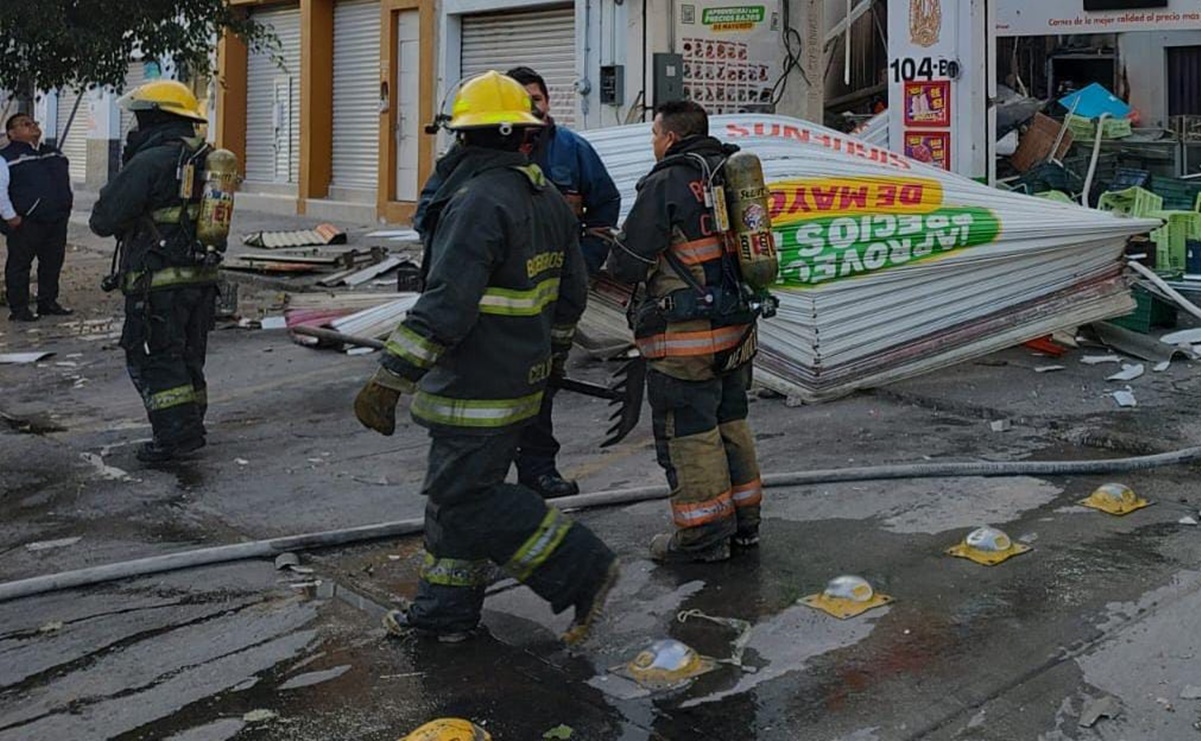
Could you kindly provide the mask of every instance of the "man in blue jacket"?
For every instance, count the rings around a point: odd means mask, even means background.
[[[544,79],[529,67],[516,67],[505,74],[522,84],[530,95],[534,108],[533,114],[547,123],[525,153],[565,197],[580,222],[581,232],[580,245],[588,275],[595,276],[609,255],[606,243],[594,234],[593,230],[615,227],[620,211],[620,195],[599,156],[586,140],[571,130],[555,124],[549,113],[550,108],[549,93]],[[553,390],[547,390],[539,414],[523,431],[516,459],[519,481],[547,498],[567,496],[579,493],[578,483],[562,478],[555,461],[560,445],[553,435]],[[414,227],[425,240],[427,236],[425,217],[430,201],[443,182],[436,171],[425,184],[414,219]]]
[[[65,256],[67,226],[73,203],[67,158],[56,148],[40,143],[42,130],[29,114],[19,113],[8,117],[5,126],[10,143],[0,151],[9,171],[8,193],[14,212],[12,218],[5,219],[8,253],[5,269],[5,280],[11,321],[29,322],[38,318],[30,310],[29,278],[34,259],[38,261],[38,315],[67,315],[73,313],[58,303],[59,279]]]

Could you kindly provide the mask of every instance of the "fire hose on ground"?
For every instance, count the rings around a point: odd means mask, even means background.
[[[0,602],[52,592],[201,566],[257,558],[273,557],[283,552],[341,546],[370,541],[418,534],[423,531],[423,519],[412,519],[191,550],[24,579],[0,584]],[[837,483],[907,479],[961,477],[1056,476],[1125,473],[1193,462],[1201,459],[1201,447],[1190,447],[1162,454],[1092,461],[961,462],[906,464],[770,474],[763,476],[764,488],[798,487]],[[552,500],[560,510],[574,510],[627,504],[668,497],[666,486],[657,485],[588,493]]]

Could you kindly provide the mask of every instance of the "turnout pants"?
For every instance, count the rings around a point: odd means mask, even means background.
[[[556,458],[561,446],[554,436],[553,423],[553,398],[556,390],[548,388],[544,394],[538,415],[521,430],[516,457],[516,463],[519,480],[524,483],[534,483],[539,476],[557,473]]]
[[[670,505],[676,528],[676,545],[681,551],[704,550],[737,533],[758,532],[762,489],[752,434],[747,420],[748,410],[747,389],[751,367],[749,363],[723,377],[705,381],[685,381],[651,370],[648,375],[648,396],[653,415],[653,427],[658,461],[665,471],[670,490]]]
[[[534,491],[524,486],[503,483],[518,444],[520,429],[492,435],[474,435],[431,431],[431,444],[423,492],[428,498],[425,514],[425,556],[415,599],[409,609],[409,621],[416,627],[437,632],[468,631],[478,625],[486,588],[497,565],[548,601],[554,612],[558,613],[590,594],[601,584],[615,555],[596,535],[545,503]]]
[[[128,372],[145,405],[156,443],[168,447],[205,435],[203,421],[207,407],[207,388],[204,371],[208,332],[214,327],[215,286],[193,285],[126,296],[121,345],[125,351]]]
[[[7,237],[8,254],[5,267],[5,283],[10,309],[15,312],[28,308],[30,301],[29,283],[33,261],[37,259],[38,306],[45,307],[57,302],[59,293],[59,280],[64,261],[67,230],[67,220],[40,222],[27,219],[16,229],[10,231]]]

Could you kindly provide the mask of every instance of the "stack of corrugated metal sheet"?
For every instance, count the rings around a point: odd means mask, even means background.
[[[1066,328],[1130,312],[1134,307],[1123,274],[1122,256],[1126,238],[1158,226],[1158,221],[1122,219],[1098,211],[994,189],[808,122],[783,117],[748,115],[714,117],[710,122],[713,135],[759,154],[772,192],[772,223],[780,255],[779,316],[762,321],[758,378],[782,392],[815,402],[920,374]],[[648,124],[585,132],[617,183],[627,212],[634,200],[636,183],[653,165]]]

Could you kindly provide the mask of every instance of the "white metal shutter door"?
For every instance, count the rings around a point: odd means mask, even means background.
[[[572,127],[576,118],[577,99],[574,87],[576,78],[575,11],[573,5],[529,11],[466,15],[462,19],[461,73],[464,79],[491,70],[502,72],[517,66],[530,66],[545,79],[551,101],[551,114],[557,123]]]
[[[349,0],[335,4],[334,11],[333,87],[333,109],[332,186],[376,191],[378,179],[378,164],[380,60],[380,5],[378,0]]]
[[[137,61],[129,64],[121,93],[128,93],[145,82],[145,62]],[[135,117],[132,111],[120,108],[120,129],[119,136],[123,140],[128,132],[132,129],[135,123]]]
[[[81,182],[86,180],[87,168],[87,141],[89,106],[85,96],[81,101],[79,91],[59,89],[55,130],[60,149],[69,160],[69,173],[72,180]],[[65,130],[67,139],[62,139]],[[78,110],[74,108],[78,99]],[[70,118],[74,109],[74,119]],[[66,124],[71,121],[69,130]]]
[[[254,11],[254,19],[272,28],[281,42],[279,50],[285,69],[280,69],[268,52],[252,53],[248,59],[247,83],[246,148],[244,170],[246,180],[260,182],[299,182],[299,87],[300,69],[300,11],[298,6],[279,8],[267,8]],[[286,159],[286,168],[276,168],[278,157]],[[284,91],[281,99],[276,90]]]

